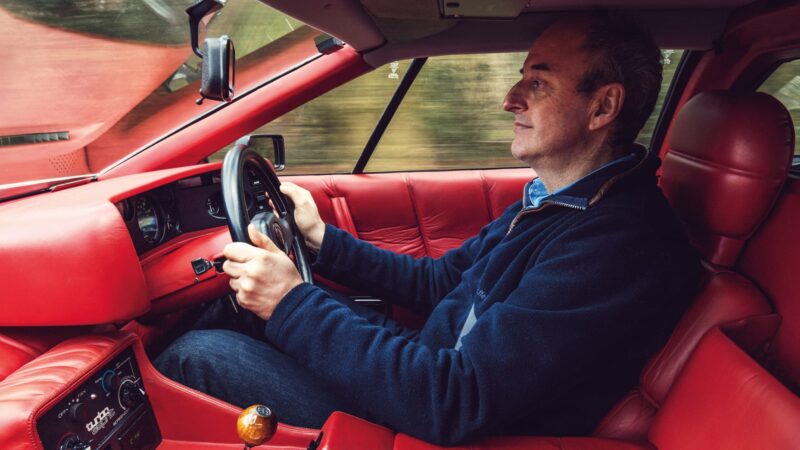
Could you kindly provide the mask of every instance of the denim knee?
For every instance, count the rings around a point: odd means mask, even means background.
[[[224,330],[195,330],[187,333],[176,340],[156,358],[153,363],[157,370],[167,377],[179,382],[196,388],[201,387],[202,381],[205,377],[214,375],[215,362],[219,356],[223,356],[227,334],[234,334],[235,332]]]

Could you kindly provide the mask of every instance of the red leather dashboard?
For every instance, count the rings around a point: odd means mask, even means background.
[[[123,321],[142,315],[150,308],[145,277],[129,234],[114,202],[185,177],[216,169],[219,165],[202,165],[115,178],[0,204],[0,246],[3,250],[3,259],[0,263],[0,297],[6,299],[4,312],[0,317],[0,326],[79,325]]]
[[[0,326],[55,326],[96,324],[125,321],[147,314],[158,314],[222,295],[228,290],[227,277],[211,270],[200,276],[195,275],[190,263],[195,258],[215,259],[230,240],[227,228],[220,227],[183,234],[139,257],[123,220],[114,203],[187,177],[218,170],[220,164],[208,164],[108,179],[0,204],[0,247],[4,250],[0,270],[0,297],[8,299],[7,308],[0,317]],[[312,191],[323,219],[377,245],[416,256],[439,256],[479,231],[481,227],[501,214],[506,205],[520,198],[523,184],[535,175],[530,169],[498,169],[500,170],[285,177]]]

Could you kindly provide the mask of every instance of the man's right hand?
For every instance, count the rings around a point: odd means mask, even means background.
[[[295,208],[294,213],[295,221],[300,231],[303,235],[307,246],[315,251],[319,251],[324,237],[325,225],[320,216],[316,205],[310,192],[291,182],[283,182],[280,186],[280,191],[292,200]]]

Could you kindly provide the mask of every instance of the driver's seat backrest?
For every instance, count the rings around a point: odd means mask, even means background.
[[[794,149],[794,131],[789,114],[780,102],[763,93],[740,93],[716,91],[698,94],[684,105],[672,126],[668,152],[664,158],[661,181],[663,191],[687,231],[690,241],[700,254],[706,271],[697,295],[665,346],[645,367],[640,378],[640,385],[615,406],[597,427],[594,435],[632,440],[645,440],[653,419],[682,368],[704,334],[715,325],[770,313],[772,308],[762,291],[747,278],[733,270],[744,245],[762,223],[772,208],[787,177]]]

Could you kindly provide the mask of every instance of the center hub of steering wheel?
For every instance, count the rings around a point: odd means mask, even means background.
[[[291,249],[294,234],[292,231],[291,224],[285,219],[272,212],[264,212],[256,214],[251,220],[251,223],[254,224],[259,231],[268,236],[279,249],[288,254]]]
[[[271,225],[271,234],[274,238],[273,241],[278,247],[283,249],[285,246],[285,242],[282,231],[279,225],[275,223]]]

